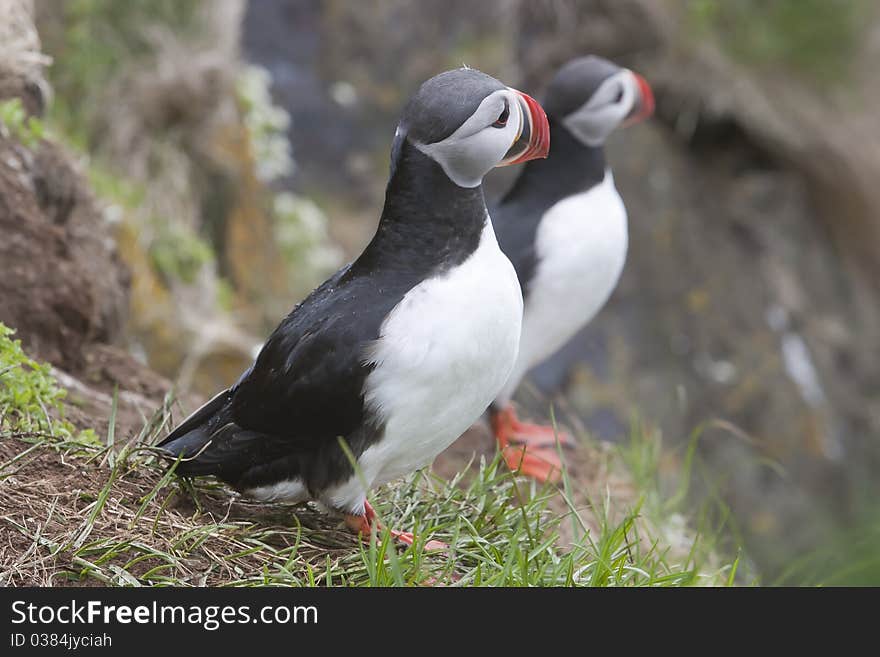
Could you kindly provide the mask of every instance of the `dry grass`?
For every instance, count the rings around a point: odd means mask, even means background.
[[[356,552],[354,538],[332,520],[301,506],[295,514],[285,506],[263,506],[250,503],[226,488],[207,481],[193,487],[169,475],[148,448],[125,447],[111,466],[110,451],[70,444],[51,446],[44,436],[5,437],[0,447],[4,464],[0,468],[0,541],[0,584],[50,586],[96,583],[116,585],[164,584],[211,586],[270,582],[277,578],[293,584],[306,583],[309,568],[321,569]],[[286,572],[293,559],[302,570],[298,574]]]

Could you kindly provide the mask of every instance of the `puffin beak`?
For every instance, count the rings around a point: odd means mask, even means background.
[[[633,84],[636,92],[635,96],[636,98],[632,108],[623,123],[623,126],[628,126],[642,121],[648,118],[653,114],[655,107],[655,102],[652,90],[646,79],[637,73],[629,71],[633,79]]]
[[[529,160],[548,157],[550,145],[550,130],[546,115],[540,104],[534,99],[526,94],[511,88],[516,95],[519,102],[522,118],[520,133],[498,166],[505,166],[525,162]]]

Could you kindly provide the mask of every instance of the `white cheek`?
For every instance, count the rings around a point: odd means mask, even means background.
[[[601,146],[607,137],[622,123],[632,108],[636,98],[635,86],[622,80],[621,76],[631,74],[624,72],[609,79],[599,88],[591,99],[577,111],[564,119],[563,124],[584,143],[590,146]],[[614,102],[616,94],[623,92],[619,100]]]
[[[632,109],[636,100],[636,94],[634,86],[624,84],[623,89],[623,94],[621,100],[617,105],[620,109],[621,114],[620,121],[623,121]]]
[[[632,105],[632,99],[623,98],[620,102],[597,108],[584,107],[574,114],[570,115],[563,121],[564,125],[584,143],[591,146],[600,146],[612,131],[618,127],[628,113]]]
[[[500,162],[512,144],[516,135],[516,127],[512,121],[503,128],[488,127],[468,137],[447,140],[434,144],[417,146],[420,150],[439,163],[449,178],[459,186],[470,188],[480,185],[484,176]]]

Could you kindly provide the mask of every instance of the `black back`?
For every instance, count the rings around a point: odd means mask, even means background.
[[[537,231],[544,214],[554,205],[565,198],[587,190],[604,180],[606,165],[603,146],[589,147],[580,142],[553,116],[548,116],[551,138],[551,148],[548,157],[527,162],[513,185],[500,201],[490,207],[490,214],[501,249],[512,262],[520,282],[524,297],[528,297],[530,284],[536,271],[537,261],[535,242]]]

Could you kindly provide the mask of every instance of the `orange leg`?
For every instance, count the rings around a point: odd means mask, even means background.
[[[380,528],[375,511],[368,501],[365,504],[365,511],[363,515],[345,515],[345,522],[352,531],[359,533],[364,540],[368,541],[373,528],[379,529]],[[396,530],[390,530],[391,536],[402,543],[409,545],[413,545],[415,541],[413,534],[409,532],[403,532]],[[446,544],[436,540],[429,540],[425,545],[425,550],[432,551],[449,549]]]
[[[549,481],[556,484],[561,478],[562,464],[556,446],[557,435],[562,446],[574,444],[570,436],[561,432],[556,434],[552,427],[520,422],[512,405],[508,406],[492,415],[492,428],[502,454],[511,470],[520,472],[541,482]]]

